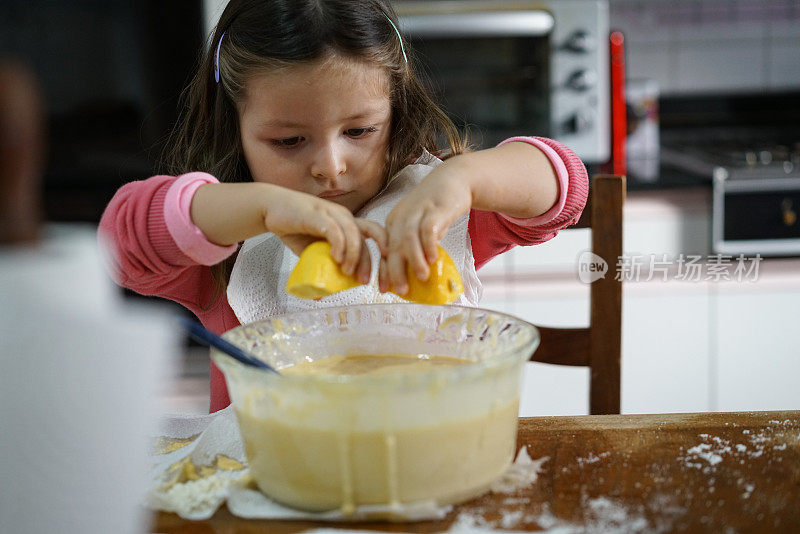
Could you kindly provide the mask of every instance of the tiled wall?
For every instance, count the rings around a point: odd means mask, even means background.
[[[666,95],[722,92],[784,91],[800,89],[800,0],[611,0],[610,5],[611,28],[623,31],[626,37],[627,53],[627,72],[629,78],[651,78],[658,82],[661,93]]]

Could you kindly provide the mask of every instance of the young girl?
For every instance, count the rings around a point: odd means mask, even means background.
[[[285,295],[282,284],[297,259],[295,255],[314,240],[326,239],[343,270],[368,284],[331,297],[333,303],[387,301],[383,293],[389,289],[401,295],[407,290],[406,265],[423,281],[440,242],[454,258],[466,285],[465,303],[476,304],[481,292],[474,270],[514,246],[542,243],[578,220],[588,195],[586,168],[568,148],[551,140],[533,137],[513,138],[485,151],[467,151],[453,123],[429,98],[413,73],[413,59],[398,30],[396,18],[388,0],[231,0],[224,11],[199,70],[186,93],[184,114],[170,139],[169,174],[124,185],[113,198],[101,219],[99,233],[113,251],[113,277],[120,284],[142,294],[157,295],[177,301],[196,314],[206,327],[218,333],[264,316],[312,305]],[[211,412],[230,404],[222,374],[211,364]],[[447,150],[439,150],[436,139],[447,139]]]

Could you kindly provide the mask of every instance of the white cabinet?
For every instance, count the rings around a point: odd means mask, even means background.
[[[796,333],[800,325],[800,260],[767,259],[762,262],[762,273],[757,281],[740,281],[668,282],[660,285],[627,283],[623,305],[622,408],[623,413],[648,413],[714,411],[776,410],[800,408],[800,334]]]
[[[511,300],[518,316],[541,326],[583,327],[589,323],[589,287],[580,283],[574,275],[565,279],[535,279],[527,282],[521,281],[514,285]],[[528,363],[525,370],[523,394],[520,401],[520,412],[522,416],[548,415],[579,415],[588,413],[588,398],[589,368],[562,366],[539,363]]]
[[[669,281],[631,282],[623,286],[622,380],[621,408],[623,413],[655,413],[708,411],[711,407],[709,392],[709,300],[706,283]]]
[[[715,338],[715,362],[717,381],[711,384],[717,394],[716,410],[723,411],[756,410],[783,410],[800,409],[800,283],[771,284],[767,282],[750,285],[723,283],[714,288],[712,315],[716,325]]]
[[[560,277],[548,279],[543,276],[536,276],[529,279],[505,280],[494,278],[484,283],[484,297],[480,306],[511,314],[541,326],[555,326],[578,327],[588,325],[588,287],[578,281],[574,276]],[[551,365],[539,363],[527,363],[523,380],[523,389],[520,405],[520,416],[557,415],[579,415],[588,413],[588,391],[589,369],[583,368]]]

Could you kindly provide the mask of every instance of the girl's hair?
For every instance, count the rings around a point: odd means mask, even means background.
[[[167,141],[163,161],[167,173],[176,175],[192,171],[206,171],[224,182],[249,182],[252,177],[243,155],[236,104],[244,100],[246,83],[251,76],[300,63],[315,61],[332,55],[367,61],[386,68],[390,76],[390,93],[392,116],[388,155],[384,179],[392,176],[420,154],[423,148],[442,154],[436,139],[446,139],[450,155],[462,153],[468,149],[454,124],[432,100],[413,72],[413,56],[407,46],[405,60],[400,40],[388,17],[397,25],[396,16],[388,0],[230,0],[222,14],[195,76],[181,96],[181,116]],[[209,307],[227,284],[236,255],[212,267],[216,290]],[[218,60],[219,82],[215,81],[215,69]]]

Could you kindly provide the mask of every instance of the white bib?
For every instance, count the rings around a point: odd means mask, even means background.
[[[380,255],[377,245],[371,240],[367,241],[372,263],[371,282],[316,300],[300,299],[286,293],[285,288],[288,277],[299,258],[274,234],[266,233],[246,240],[239,251],[227,289],[228,302],[242,325],[275,315],[315,308],[370,303],[406,302],[392,293],[381,293],[378,289],[377,273]],[[434,167],[443,162],[428,152],[424,151],[416,163],[405,167],[392,178],[384,189],[364,206],[356,215],[383,225],[388,214]],[[482,287],[476,273],[468,229],[469,212],[457,219],[448,229],[440,244],[449,253],[461,275],[465,291],[455,303],[463,305],[477,306],[482,293]]]

